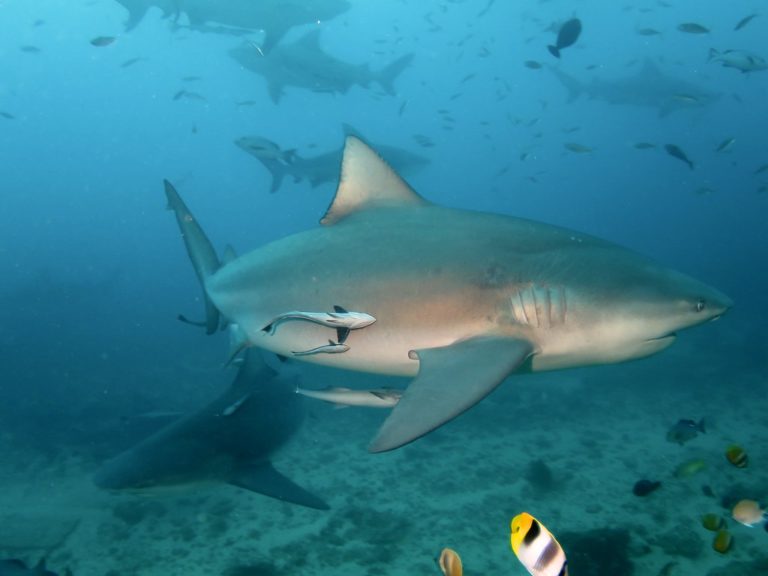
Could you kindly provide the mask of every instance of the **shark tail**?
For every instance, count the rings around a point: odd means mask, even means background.
[[[559,59],[560,59],[560,51],[558,47],[554,45],[548,45],[547,48],[550,53],[555,57]]]
[[[286,164],[278,160],[267,158],[257,158],[270,173],[271,177],[270,193],[275,193],[282,185],[283,179],[289,171]],[[289,163],[293,161],[297,156],[293,154]]]
[[[411,63],[414,57],[414,53],[410,53],[403,56],[388,65],[377,74],[375,79],[389,95],[395,95],[394,83],[397,78]]]
[[[203,288],[206,314],[205,325],[207,335],[215,333],[219,327],[220,321],[220,314],[205,290],[205,281],[220,268],[220,263],[212,244],[174,187],[169,181],[165,180],[164,185],[169,209],[174,211],[185,246],[197,276]]]
[[[574,102],[584,91],[584,85],[575,78],[555,67],[548,67],[558,80],[566,89],[568,93],[568,102]]]

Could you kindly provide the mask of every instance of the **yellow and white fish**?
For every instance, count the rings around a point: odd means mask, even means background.
[[[765,521],[768,517],[768,511],[760,507],[759,502],[752,500],[746,499],[738,502],[732,509],[732,516],[734,520],[748,527],[752,527]]]
[[[567,560],[564,551],[553,535],[537,520],[528,513],[521,513],[513,518],[511,522],[511,533],[510,540],[512,549],[520,562],[532,576],[568,576]]]
[[[444,548],[441,553],[437,561],[440,568],[444,576],[463,576],[463,567],[462,562],[458,554],[453,550],[449,548]]]

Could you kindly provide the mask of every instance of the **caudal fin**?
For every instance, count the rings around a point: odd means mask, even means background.
[[[567,74],[556,67],[549,66],[548,67],[558,80],[566,89],[568,93],[568,102],[572,102],[578,98],[584,91],[584,85],[575,78]]]
[[[387,93],[393,95],[395,94],[394,83],[397,78],[411,63],[414,57],[413,53],[403,56],[388,65],[378,73],[375,79]]]
[[[251,466],[236,470],[230,483],[245,489],[262,494],[271,498],[277,499],[307,507],[325,511],[330,508],[325,501],[296,484],[276,470],[270,462],[261,462]]]
[[[177,220],[187,252],[193,265],[194,269],[203,289],[206,313],[205,325],[207,334],[212,334],[218,329],[220,320],[219,313],[205,290],[205,282],[208,277],[218,270],[220,264],[215,251],[210,241],[171,183],[164,179],[165,192],[168,202],[168,209],[173,210]]]

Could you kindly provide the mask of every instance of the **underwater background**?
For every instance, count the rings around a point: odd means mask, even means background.
[[[357,68],[345,67],[337,90],[277,68],[263,76],[243,67],[229,52],[245,44],[258,51],[269,33],[191,22],[183,2],[130,0],[0,0],[0,271],[0,556],[34,563],[45,555],[51,570],[76,574],[439,574],[434,558],[445,545],[461,553],[467,574],[525,574],[509,547],[509,519],[524,509],[540,519],[570,552],[571,574],[734,575],[768,573],[768,532],[732,522],[729,508],[742,497],[768,504],[768,149],[768,73],[758,57],[768,57],[768,14],[760,2],[626,1],[307,1],[306,8],[333,15],[295,23],[263,59],[290,47],[310,30],[319,30],[321,53],[306,55],[305,75],[322,57],[379,71],[403,56],[414,54],[388,91]],[[573,228],[629,247],[724,291],[736,304],[722,320],[682,333],[671,349],[641,362],[510,378],[489,399],[426,438],[390,454],[368,454],[365,447],[383,418],[381,411],[352,408],[340,411],[307,400],[305,424],[276,458],[281,471],[325,498],[331,511],[308,510],[224,485],[150,497],[101,491],[90,480],[100,464],[159,428],[157,414],[193,411],[225,389],[234,374],[222,368],[228,342],[175,320],[179,312],[194,319],[202,315],[201,293],[162,191],[163,178],[174,182],[220,252],[228,242],[240,253],[317,224],[337,185],[286,177],[274,194],[268,166],[234,144],[241,137],[259,137],[306,158],[341,148],[347,124],[369,140],[421,158],[406,180],[430,201],[444,205],[503,213]],[[307,387],[405,385],[405,381],[300,366]],[[722,514],[734,539],[732,548],[718,553],[700,518],[706,513]],[[557,60],[548,50],[562,21],[579,17],[584,32]],[[682,445],[667,440],[667,431],[679,420],[705,418],[708,431]],[[749,467],[736,469],[723,455],[732,443],[749,453]],[[636,480],[661,480],[662,488],[643,498],[632,493]],[[750,71],[727,66],[728,55],[752,55]],[[189,0],[203,13],[227,0]],[[267,84],[281,81],[288,84],[276,103]],[[142,15],[129,28],[127,6]],[[639,100],[640,85],[659,88]],[[683,152],[687,163],[665,149],[668,144]]]

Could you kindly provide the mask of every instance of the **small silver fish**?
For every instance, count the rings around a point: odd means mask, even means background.
[[[113,43],[116,38],[111,36],[99,36],[90,40],[90,44],[96,47],[104,47],[109,45]]]
[[[399,401],[403,393],[402,390],[386,388],[361,390],[338,387],[331,387],[320,390],[310,390],[297,387],[295,392],[307,397],[324,401],[335,405],[338,407],[355,406],[381,408],[390,408],[395,406]]]
[[[734,28],[734,31],[737,31],[741,29],[745,26],[753,19],[759,15],[757,14],[750,14],[739,21]]]
[[[695,104],[699,102],[699,98],[693,95],[682,93],[672,94],[672,98],[678,101],[688,104]]]
[[[694,164],[687,156],[681,148],[673,144],[667,144],[664,148],[667,153],[671,156],[687,164],[692,171],[694,168]]]
[[[183,89],[176,92],[173,98],[174,101],[179,101],[182,97],[190,100],[204,101],[208,101],[205,97],[198,93]]]
[[[343,343],[347,336],[349,331],[364,328],[376,322],[376,318],[366,313],[358,312],[350,312],[339,306],[334,306],[334,312],[312,312],[292,311],[281,314],[270,321],[262,330],[273,336],[279,324],[286,321],[296,320],[309,322],[336,329],[337,330],[339,343]]]
[[[724,140],[719,144],[715,150],[715,152],[725,152],[731,148],[735,142],[735,138],[731,137]]]
[[[677,29],[682,32],[692,34],[707,34],[711,31],[708,28],[700,24],[693,22],[685,22],[687,23],[682,23],[677,26]]]
[[[706,427],[705,420],[701,419],[699,422],[689,419],[681,419],[672,426],[671,426],[667,433],[667,441],[682,445],[695,438],[701,433],[706,433]]]
[[[329,339],[328,344],[304,351],[292,351],[293,356],[305,356],[319,354],[333,354],[344,353],[350,349],[348,345],[341,343],[334,342]]]
[[[593,152],[593,148],[577,143],[572,142],[568,142],[563,145],[567,150],[575,153],[584,154]]]

